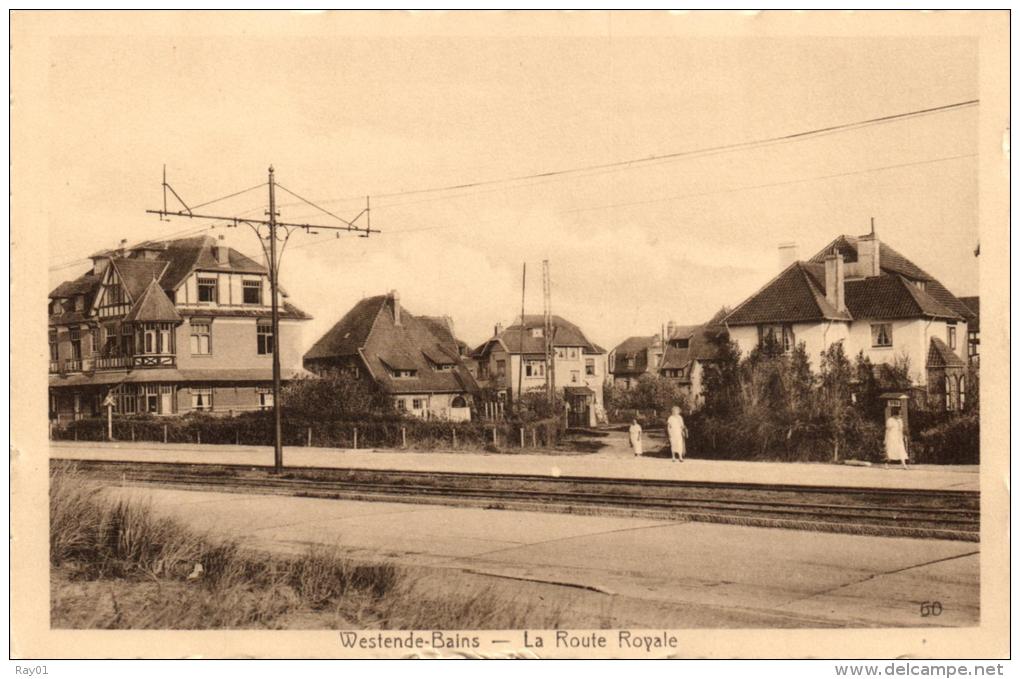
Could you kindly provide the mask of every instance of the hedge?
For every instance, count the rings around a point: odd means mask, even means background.
[[[558,442],[561,426],[557,418],[524,423],[504,422],[457,422],[385,416],[354,420],[311,420],[297,416],[284,416],[282,427],[283,444],[287,446],[306,446],[310,444],[315,447],[350,448],[356,448],[394,448],[405,447],[420,449],[451,448],[520,448],[522,428],[524,432],[524,447],[540,446],[551,447]],[[115,440],[178,443],[272,445],[274,441],[274,423],[272,413],[267,411],[229,417],[194,414],[177,417],[133,416],[113,417],[113,436]],[[53,429],[52,436],[55,440],[101,441],[106,439],[107,423],[106,418],[92,418],[75,421]]]

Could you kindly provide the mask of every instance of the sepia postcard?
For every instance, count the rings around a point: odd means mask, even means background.
[[[11,518],[11,658],[652,658],[995,659],[1009,657],[1009,12],[735,11],[410,12],[16,11],[10,14]]]

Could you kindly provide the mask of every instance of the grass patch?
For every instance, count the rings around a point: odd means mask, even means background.
[[[368,563],[347,558],[340,549],[314,546],[297,556],[288,557],[247,550],[235,542],[195,532],[179,522],[159,515],[146,503],[113,498],[72,468],[54,468],[50,478],[51,627],[58,628],[94,629],[284,629],[288,628],[327,629],[377,628],[386,629],[502,629],[526,626],[558,627],[562,611],[555,607],[538,608],[488,587],[459,587],[454,574],[447,587],[426,586],[419,578],[390,563]]]

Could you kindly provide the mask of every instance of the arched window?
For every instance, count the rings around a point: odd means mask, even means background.
[[[953,410],[954,407],[952,389],[953,381],[951,377],[947,376],[944,379],[945,405],[946,410]]]
[[[451,407],[456,408],[462,408],[466,407],[466,403],[465,399],[461,396],[457,396],[452,400]]]
[[[962,411],[964,409],[966,402],[966,378],[964,375],[960,375],[958,383],[959,397],[959,407]]]

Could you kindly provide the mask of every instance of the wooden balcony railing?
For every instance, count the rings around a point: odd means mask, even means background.
[[[118,356],[116,357],[104,357],[95,359],[95,368],[98,370],[124,369],[132,366],[132,357],[124,356]]]
[[[49,373],[60,373],[60,361],[49,361]]]
[[[133,366],[137,368],[160,367],[174,367],[176,364],[176,358],[174,354],[152,354],[148,355],[135,355],[133,358]]]

